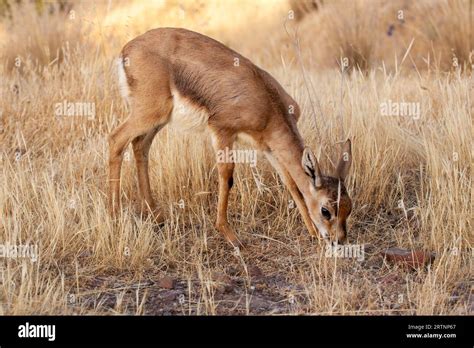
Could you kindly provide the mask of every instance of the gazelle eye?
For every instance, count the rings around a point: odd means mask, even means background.
[[[321,209],[321,213],[324,217],[325,219],[330,220],[331,218],[331,214],[326,208],[322,207]]]

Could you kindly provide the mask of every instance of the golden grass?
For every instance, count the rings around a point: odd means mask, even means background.
[[[3,18],[0,28],[2,40],[0,158],[0,244],[37,244],[40,252],[36,263],[26,259],[0,258],[0,314],[161,314],[157,287],[148,283],[168,274],[178,281],[183,301],[175,301],[175,312],[184,314],[277,313],[271,309],[259,311],[252,306],[255,296],[265,294],[285,305],[278,313],[349,314],[468,314],[472,267],[472,75],[441,63],[457,29],[465,34],[456,43],[456,54],[466,58],[466,18],[464,12],[443,27],[424,50],[420,33],[407,55],[412,33],[430,30],[415,21],[404,24],[414,27],[396,39],[405,45],[361,40],[364,32],[373,31],[371,38],[385,37],[385,30],[378,34],[370,25],[370,11],[361,9],[359,16],[360,31],[339,24],[342,19],[350,20],[353,13],[336,2],[310,14],[300,23],[298,34],[306,76],[302,72],[292,41],[282,26],[289,7],[287,2],[213,1],[206,2],[168,1],[145,2],[129,1],[75,4],[75,19],[63,14],[38,16],[32,5],[14,6],[13,22]],[[248,250],[236,255],[214,230],[217,179],[214,158],[208,138],[193,134],[185,135],[166,128],[157,135],[151,151],[151,177],[154,195],[170,215],[163,228],[137,214],[134,208],[137,194],[134,164],[131,148],[126,156],[122,178],[124,210],[118,221],[112,221],[105,209],[106,194],[107,134],[125,118],[128,111],[118,92],[113,61],[124,43],[148,28],[178,25],[209,34],[236,49],[272,73],[299,103],[303,111],[299,127],[307,143],[319,153],[323,168],[329,169],[338,154],[341,134],[353,138],[353,165],[347,185],[354,201],[349,237],[351,243],[372,245],[364,261],[325,257],[324,247],[309,237],[296,210],[289,207],[290,196],[265,160],[259,157],[256,171],[244,164],[236,165],[235,184],[230,200],[229,217],[238,234],[250,244]],[[377,252],[389,246],[424,249],[436,252],[436,260],[428,269],[410,272],[382,261]],[[380,105],[388,100],[420,103],[421,118],[381,116]],[[54,116],[55,104],[63,101],[95,103],[95,118]],[[215,279],[215,271],[233,276],[242,305],[234,309],[225,300]],[[336,66],[341,51],[350,57],[352,66],[366,71],[346,71],[343,81],[339,70],[316,68]],[[465,2],[439,1],[433,7],[456,12]],[[257,264],[265,276],[263,283],[255,280],[249,269]],[[429,64],[418,63],[430,53],[438,57]],[[290,35],[294,35],[294,22],[286,23]],[[19,68],[12,63],[18,55],[22,59]],[[390,275],[398,279],[392,283],[385,281]],[[260,177],[264,185],[257,186],[255,178]]]

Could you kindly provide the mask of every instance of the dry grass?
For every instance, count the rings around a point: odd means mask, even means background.
[[[31,5],[15,7],[13,21],[4,19],[0,26],[1,52],[1,106],[0,244],[33,244],[39,247],[39,259],[34,263],[27,259],[0,258],[0,314],[155,314],[166,313],[203,314],[236,313],[387,314],[468,314],[472,277],[472,76],[460,69],[441,69],[451,31],[445,24],[428,49],[418,48],[421,34],[406,54],[411,37],[405,31],[406,46],[378,41],[360,41],[361,32],[337,24],[343,18],[351,18],[353,11],[342,12],[337,2],[307,16],[300,24],[299,35],[306,75],[306,82],[283,23],[288,7],[287,3],[245,2],[136,2],[76,4],[74,20],[61,13],[39,16]],[[239,235],[249,243],[249,249],[236,255],[214,229],[217,177],[212,150],[206,137],[163,129],[152,146],[151,177],[155,197],[170,214],[162,228],[135,213],[134,205],[137,195],[135,172],[131,148],[124,164],[123,181],[124,212],[117,221],[112,221],[105,210],[107,150],[106,135],[125,117],[128,110],[120,98],[112,63],[124,42],[150,28],[169,25],[182,26],[209,34],[243,53],[273,74],[304,109],[299,127],[308,144],[319,152],[323,168],[329,168],[339,152],[338,143],[342,133],[353,138],[354,164],[347,185],[355,203],[350,225],[350,243],[371,245],[363,261],[325,257],[324,247],[309,237],[296,210],[289,205],[289,195],[264,159],[259,157],[257,171],[242,163],[236,167],[235,185],[230,202],[230,219]],[[411,272],[384,262],[377,252],[391,246],[426,249],[437,253],[435,263],[426,269]],[[380,104],[389,100],[420,103],[420,118],[381,116]],[[63,101],[95,103],[95,118],[55,116],[55,104]],[[455,47],[458,56],[468,57],[464,11],[451,20],[452,30],[464,33]],[[367,72],[349,71],[342,81],[339,70],[317,70],[338,62],[340,51],[349,56],[352,65]],[[152,283],[167,274],[176,280],[175,292],[168,302],[162,297],[170,295]],[[411,67],[429,52],[437,57],[436,63],[417,65],[418,74],[403,69],[407,64]],[[360,10],[358,22],[362,31],[370,30],[370,11]],[[435,3],[445,11],[455,11],[467,1]],[[231,277],[233,291],[223,293],[217,278]],[[428,29],[419,22],[405,20],[413,32],[423,33]],[[330,13],[339,32],[324,26]],[[258,265],[264,276],[256,276],[251,266]],[[11,66],[16,56],[22,57],[20,67]],[[310,28],[319,28],[322,37],[316,38]],[[374,29],[371,38],[386,35]],[[290,33],[294,33],[293,23],[288,23]],[[311,115],[316,110],[317,126]],[[265,310],[254,304],[258,299]],[[258,177],[264,185],[255,184]]]

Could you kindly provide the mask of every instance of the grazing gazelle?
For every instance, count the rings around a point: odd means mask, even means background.
[[[150,146],[157,132],[170,122],[187,129],[195,129],[207,126],[212,135],[212,144],[216,151],[231,149],[236,138],[240,136],[249,140],[255,148],[263,151],[289,190],[310,233],[314,235],[320,234],[327,241],[343,243],[346,238],[346,220],[350,213],[352,204],[343,183],[351,165],[351,145],[348,139],[343,146],[343,155],[338,164],[333,177],[323,175],[311,150],[305,147],[297,127],[300,111],[298,105],[272,76],[241,55],[209,37],[188,30],[173,28],[162,28],[149,31],[126,44],[121,53],[119,64],[119,76],[122,94],[128,98],[131,108],[131,116],[111,133],[109,139],[109,175],[110,189],[109,204],[113,214],[120,208],[120,176],[123,151],[131,141],[136,161],[139,187],[142,203],[160,216],[151,193],[148,172],[148,157]],[[228,196],[233,183],[234,163],[217,163],[219,179],[219,189],[216,227],[231,244],[239,246],[240,242],[230,226],[227,217]]]

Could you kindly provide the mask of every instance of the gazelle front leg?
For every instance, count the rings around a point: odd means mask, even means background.
[[[230,161],[219,161],[219,156],[216,155],[219,180],[218,204],[217,211],[216,228],[225,238],[229,242],[235,247],[242,247],[243,245],[233,231],[228,222],[227,213],[229,192],[233,185],[233,173],[235,164]],[[219,151],[226,151],[226,149],[231,150],[236,135],[218,132],[213,134],[212,143],[217,155]]]
[[[311,220],[309,213],[303,198],[296,184],[288,172],[277,160],[270,152],[265,151],[265,155],[271,164],[276,170],[279,174],[283,182],[289,191],[301,214],[304,222],[310,234],[319,238],[319,234]]]

